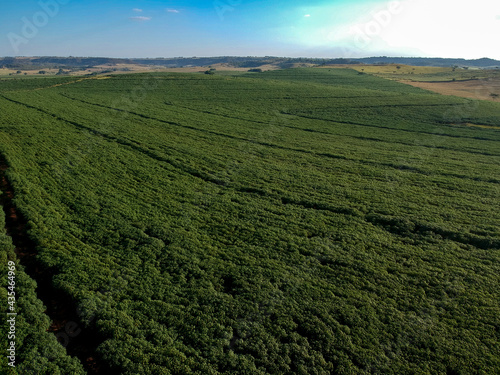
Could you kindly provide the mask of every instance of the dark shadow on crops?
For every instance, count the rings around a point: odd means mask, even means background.
[[[54,333],[59,341],[64,345],[68,354],[76,357],[80,360],[88,374],[115,374],[99,357],[96,352],[97,347],[105,340],[98,332],[94,326],[84,327],[78,313],[77,303],[65,292],[53,286],[52,277],[57,271],[46,267],[37,260],[37,244],[29,237],[27,229],[27,220],[17,207],[14,200],[14,190],[7,177],[6,171],[9,167],[5,158],[0,154],[0,203],[3,207],[6,220],[6,232],[10,236],[15,247],[15,253],[26,273],[37,283],[36,294],[46,308],[46,313],[51,320],[51,324],[48,331]]]
[[[415,222],[409,219],[402,217],[398,217],[376,214],[368,214],[365,219],[369,222],[393,234],[405,237],[418,237],[422,238],[431,237],[448,240],[467,245],[471,245],[477,248],[485,250],[495,250],[500,249],[500,240],[496,239],[492,237],[480,236],[469,233],[452,231],[434,224],[428,223]]]

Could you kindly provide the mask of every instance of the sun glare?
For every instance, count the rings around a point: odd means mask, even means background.
[[[302,22],[292,28],[292,32],[295,42],[306,47],[329,49],[341,47],[353,56],[366,55],[381,53],[399,55],[403,54],[429,56],[475,58],[485,57],[500,58],[499,51],[495,57],[495,36],[500,35],[500,3],[496,0],[478,0],[472,5],[449,0],[404,0],[360,5],[356,12],[344,12],[340,6],[325,6],[301,10],[307,19],[314,14],[314,22]]]

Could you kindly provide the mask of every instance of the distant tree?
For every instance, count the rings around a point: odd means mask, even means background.
[[[212,75],[216,73],[212,70],[208,70],[203,73],[205,74],[207,74]]]
[[[46,71],[42,70],[37,73],[39,74],[46,74]]]
[[[19,70],[15,73],[17,74],[21,74],[23,72]]]
[[[263,70],[259,68],[255,68],[253,69],[249,69],[248,72],[254,72],[261,73],[262,71]]]

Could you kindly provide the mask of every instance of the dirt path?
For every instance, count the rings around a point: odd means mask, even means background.
[[[486,79],[484,80],[452,81],[450,82],[421,82],[402,80],[400,82],[424,89],[439,93],[445,95],[452,95],[466,98],[475,99],[486,100],[500,103],[500,79]]]
[[[79,358],[88,374],[95,374],[112,373],[106,365],[99,360],[95,353],[95,349],[103,340],[94,329],[84,327],[77,313],[77,305],[68,295],[53,287],[51,270],[44,269],[38,262],[36,245],[27,234],[26,220],[18,210],[14,203],[14,191],[6,175],[8,165],[4,157],[0,154],[0,203],[3,207],[6,218],[6,232],[12,239],[17,257],[28,275],[37,282],[36,294],[46,308],[45,312],[51,320],[51,325],[47,331],[54,333],[63,346],[65,346],[68,354]]]

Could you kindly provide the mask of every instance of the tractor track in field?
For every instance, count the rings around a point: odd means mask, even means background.
[[[69,99],[87,104],[120,112],[125,112],[139,117],[201,132],[227,138],[273,148],[313,155],[339,160],[343,160],[377,167],[385,167],[397,170],[420,174],[428,176],[433,175],[439,175],[449,177],[496,184],[500,183],[500,180],[493,178],[484,178],[468,176],[455,173],[442,172],[438,173],[427,171],[422,168],[386,162],[381,162],[351,158],[338,154],[334,154],[323,152],[316,152],[306,149],[287,147],[267,142],[255,140],[195,127],[161,119],[132,111],[128,111],[107,106],[100,104],[93,103],[63,95]],[[128,140],[120,139],[103,133],[95,129],[58,117],[57,118],[90,131],[95,134],[112,139],[122,144],[127,145],[153,158],[151,150],[146,151],[141,147],[133,144]],[[187,168],[176,162],[175,163],[163,157],[157,155],[153,157],[160,161],[165,161],[177,168],[181,169],[190,174],[210,182],[220,184],[218,180],[211,177],[203,177],[203,175],[191,168]],[[458,136],[435,133],[428,133],[448,137],[446,136],[457,138]],[[395,129],[387,127],[387,129],[414,132],[416,131],[404,129]],[[31,106],[30,107],[51,115],[56,117],[55,115]],[[349,122],[345,122],[330,121],[337,123],[346,124]],[[356,125],[369,126],[356,123],[351,123]],[[13,101],[19,104],[24,104],[24,103]],[[477,137],[477,139],[490,140]],[[471,138],[469,137],[458,137],[461,138]],[[301,116],[290,114],[299,117],[304,117]]]
[[[431,132],[418,130],[395,128],[390,127],[381,125],[375,125],[363,123],[354,122],[350,121],[342,121],[338,120],[312,116],[303,114],[291,113],[283,111],[282,114],[308,119],[334,123],[338,124],[359,126],[363,127],[367,127],[390,130],[397,132],[406,132],[410,133],[423,134],[440,137],[444,137],[464,139],[479,140],[495,142],[496,140],[490,138],[461,136],[460,135]],[[440,125],[447,126],[451,125],[448,123],[440,123]]]
[[[4,156],[0,154],[0,203],[3,207],[5,215],[5,228],[15,247],[16,256],[28,276],[37,282],[36,293],[38,299],[42,301],[46,309],[45,314],[50,318],[51,324],[47,331],[53,333],[61,344],[65,347],[69,356],[78,357],[88,374],[113,374],[110,368],[99,359],[95,352],[97,346],[104,340],[93,327],[84,327],[78,314],[78,308],[76,303],[69,295],[53,286],[52,280],[53,272],[38,262],[37,257],[38,252],[36,243],[29,236],[27,230],[27,220],[16,206],[14,198],[14,190],[7,176],[8,164]]]
[[[287,147],[271,143],[255,140],[195,127],[161,119],[136,112],[128,111],[69,97],[67,98],[84,103],[120,112],[125,112],[132,115],[166,124],[227,138],[273,148],[289,151],[329,158],[330,159],[340,160],[378,167],[384,167],[396,170],[419,174],[429,176],[435,175],[496,184],[500,184],[500,180],[495,178],[485,178],[468,176],[455,173],[442,172],[436,173],[417,167],[386,162],[381,162],[351,158],[341,155],[322,152],[315,152],[311,150]],[[0,96],[9,101],[38,111],[52,117],[70,124],[78,128],[109,140],[129,147],[159,161],[165,162],[184,172],[212,183],[220,185],[224,185],[220,180],[206,173],[198,171],[190,166],[186,166],[178,161],[171,158],[159,155],[153,150],[141,146],[128,139],[119,138],[95,129],[64,118],[40,108],[0,95]],[[444,134],[438,134],[436,135],[449,136]],[[459,137],[462,138],[471,138],[469,137]],[[400,129],[406,131],[412,130]]]
[[[297,127],[288,125],[280,124],[279,126],[299,131],[328,135],[334,137],[342,137],[354,139],[392,144],[397,144],[412,147],[435,149],[440,149],[450,151],[491,156],[500,156],[500,154],[495,154],[479,151],[459,149],[442,146],[418,144],[408,142],[396,141],[393,140],[389,141],[377,138],[361,136],[356,136],[344,134],[338,134],[314,129]],[[207,111],[199,110],[184,106],[176,105],[177,107],[200,113],[208,114],[214,116],[232,119],[254,123],[267,125],[269,122],[260,121],[233,116]],[[74,100],[78,99],[70,98],[69,96],[63,95],[63,96]],[[322,120],[326,122],[333,122],[329,120]],[[473,125],[476,126],[481,127],[481,125]]]
[[[493,154],[481,151],[467,150],[452,148],[443,146],[425,145],[418,145],[411,143],[391,140],[390,142],[381,139],[369,137],[356,136],[344,134],[338,134],[312,129],[307,129],[281,124],[280,126],[295,130],[323,134],[333,136],[339,136],[354,139],[394,144],[392,143],[413,147],[420,147],[432,149],[440,149],[473,154],[493,156],[500,156],[497,154]],[[385,130],[402,131],[432,135],[455,137],[455,135],[451,135],[417,131],[405,129],[399,129],[387,127],[370,125],[352,122],[343,122],[339,121],[307,117],[314,121],[321,121],[330,123],[334,123],[342,125],[350,125],[378,127]],[[270,122],[261,121],[222,114],[209,111],[190,108],[185,106],[175,105],[176,107],[186,109],[193,112],[201,113],[219,117],[226,118],[258,124],[266,125]],[[130,113],[141,117],[145,117],[145,115],[90,102],[63,94],[60,95],[65,98],[87,104],[117,111]],[[304,116],[283,112],[282,110],[281,114],[305,118]],[[147,116],[147,118],[159,121],[170,122]],[[177,123],[171,123],[172,125],[185,126]],[[188,127],[192,129],[201,130],[200,128]],[[214,134],[219,135],[224,134],[214,132]],[[171,105],[169,102],[164,104]]]

